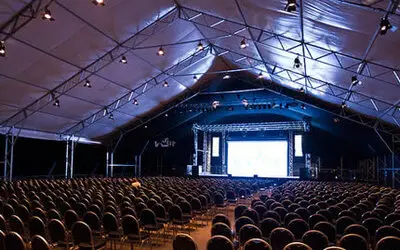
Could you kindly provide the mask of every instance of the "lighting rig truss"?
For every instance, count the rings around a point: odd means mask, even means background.
[[[189,8],[185,7],[179,7],[180,13],[180,18],[194,24],[198,27],[202,27],[216,31],[219,33],[223,33],[228,36],[243,38],[248,42],[253,42],[255,46],[260,45],[279,51],[291,54],[295,57],[301,55],[307,60],[316,62],[356,74],[379,81],[383,83],[394,85],[400,88],[400,67],[395,68],[375,62],[367,61],[357,57],[341,52],[329,49],[307,42],[284,35],[265,30],[243,23],[227,19]],[[366,69],[362,72],[357,71],[361,64]],[[392,77],[395,82],[387,81],[388,76]],[[304,47],[306,53],[303,56],[302,48]]]
[[[195,52],[195,53],[177,63],[166,70],[147,81],[141,84],[133,90],[125,94],[121,97],[115,100],[106,107],[107,113],[112,113],[120,108],[136,99],[142,95],[156,86],[161,86],[161,84],[188,67],[193,64],[201,60],[210,54],[210,47],[205,47],[203,50]],[[62,134],[76,134],[82,131],[82,130],[106,117],[104,110],[106,109],[102,109],[83,120],[77,123],[70,128],[63,132]]]
[[[122,56],[130,51],[140,47],[139,46],[147,41],[149,37],[164,30],[170,26],[170,24],[178,19],[178,12],[176,8],[174,8],[130,37],[120,44],[118,44],[112,49],[104,54],[96,60],[53,89],[49,91],[44,95],[25,107],[9,118],[2,122],[1,126],[6,126],[11,127],[16,126],[29,117],[39,111],[47,105],[51,104],[55,99],[59,99],[59,97],[66,94],[74,88],[82,85],[87,79],[115,61],[120,59]]]
[[[304,121],[289,121],[285,122],[274,122],[252,123],[244,123],[222,124],[208,124],[204,125],[194,124],[192,130],[196,131],[211,132],[241,132],[246,131],[244,132],[257,131],[296,131],[307,132],[309,129],[309,124]]]
[[[0,27],[0,41],[5,41],[15,34],[19,30],[27,24],[32,20],[36,18],[45,8],[45,7],[50,5],[54,0],[34,0],[29,3]]]

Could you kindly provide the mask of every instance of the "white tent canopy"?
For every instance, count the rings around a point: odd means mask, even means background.
[[[297,11],[291,12],[285,10],[288,1],[230,0],[183,0],[179,1],[165,0],[138,1],[128,0],[105,0],[105,6],[97,6],[90,0],[32,0],[1,0],[0,5],[1,40],[5,41],[6,57],[0,59],[0,117],[1,133],[7,133],[11,127],[21,128],[25,136],[52,139],[70,135],[91,139],[105,135],[137,119],[143,114],[166,103],[198,83],[206,82],[204,72],[226,70],[228,64],[245,69],[256,75],[262,72],[267,79],[289,88],[304,89],[307,94],[338,105],[345,104],[346,108],[391,124],[395,127],[400,127],[400,78],[399,51],[400,31],[394,31],[400,24],[400,13],[397,8],[398,1],[314,0],[297,0]],[[384,35],[380,34],[381,18],[387,18],[393,27]],[[42,20],[46,5],[56,21]],[[161,46],[165,52],[164,57],[156,54]],[[205,46],[204,50],[198,50],[197,46],[200,41]],[[243,39],[248,46],[241,50],[240,45]],[[300,67],[294,67],[295,58],[299,59]],[[129,63],[125,64],[120,62],[123,55]],[[84,87],[86,80],[90,81],[91,88]],[[356,75],[359,84],[351,84]],[[166,80],[169,87],[162,86]],[[27,13],[36,16],[31,19]],[[216,74],[211,77],[222,77]]]

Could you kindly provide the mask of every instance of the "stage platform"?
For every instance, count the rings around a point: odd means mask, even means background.
[[[217,178],[233,178],[238,179],[251,178],[255,178],[251,176],[232,176],[230,177],[226,174],[217,174],[203,173],[198,175],[200,176],[198,177]],[[299,176],[292,176],[280,177],[276,177],[270,176],[272,177],[258,177],[256,178],[263,179],[273,179],[294,180],[299,179]]]

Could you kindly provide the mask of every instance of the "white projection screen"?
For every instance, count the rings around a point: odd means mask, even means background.
[[[288,167],[288,142],[285,140],[276,140],[272,141],[228,141],[228,174],[234,176],[247,177],[251,177],[256,174],[260,177],[287,177]]]

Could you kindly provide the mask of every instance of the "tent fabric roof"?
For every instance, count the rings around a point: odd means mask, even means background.
[[[6,58],[0,58],[0,122],[3,132],[13,126],[37,132],[25,134],[60,135],[73,134],[78,137],[95,138],[109,133],[137,119],[143,114],[168,102],[197,83],[205,81],[205,74],[212,66],[214,71],[226,69],[228,63],[256,74],[263,72],[267,79],[289,88],[305,88],[306,93],[338,105],[345,101],[348,108],[369,116],[384,120],[398,127],[400,122],[399,104],[400,100],[400,50],[396,47],[400,40],[400,33],[393,28],[385,35],[379,35],[381,17],[387,16],[394,27],[400,27],[400,13],[397,7],[398,1],[319,0],[297,0],[297,11],[290,13],[284,9],[288,1],[230,0],[154,0],[150,1],[106,0],[104,7],[94,5],[89,1],[42,1],[41,12],[48,3],[55,22],[42,20],[40,14],[14,33],[6,37]],[[2,0],[0,4],[0,23],[2,27],[30,2],[25,0]],[[356,74],[362,85],[352,85],[351,79]],[[156,52],[161,45],[165,51],[165,56],[157,56]],[[199,40],[207,47],[202,51],[196,51]],[[294,67],[293,62],[296,57],[300,58],[301,68]],[[239,44],[245,38],[249,46],[242,50]],[[91,81],[92,88],[82,87],[87,78]],[[125,55],[129,63],[123,65],[119,61]],[[60,107],[53,106],[54,99],[59,99]],[[168,81],[169,88],[163,87],[163,81]],[[135,98],[140,105],[131,104]],[[114,119],[107,119],[111,112]],[[212,77],[222,77],[217,73]]]

